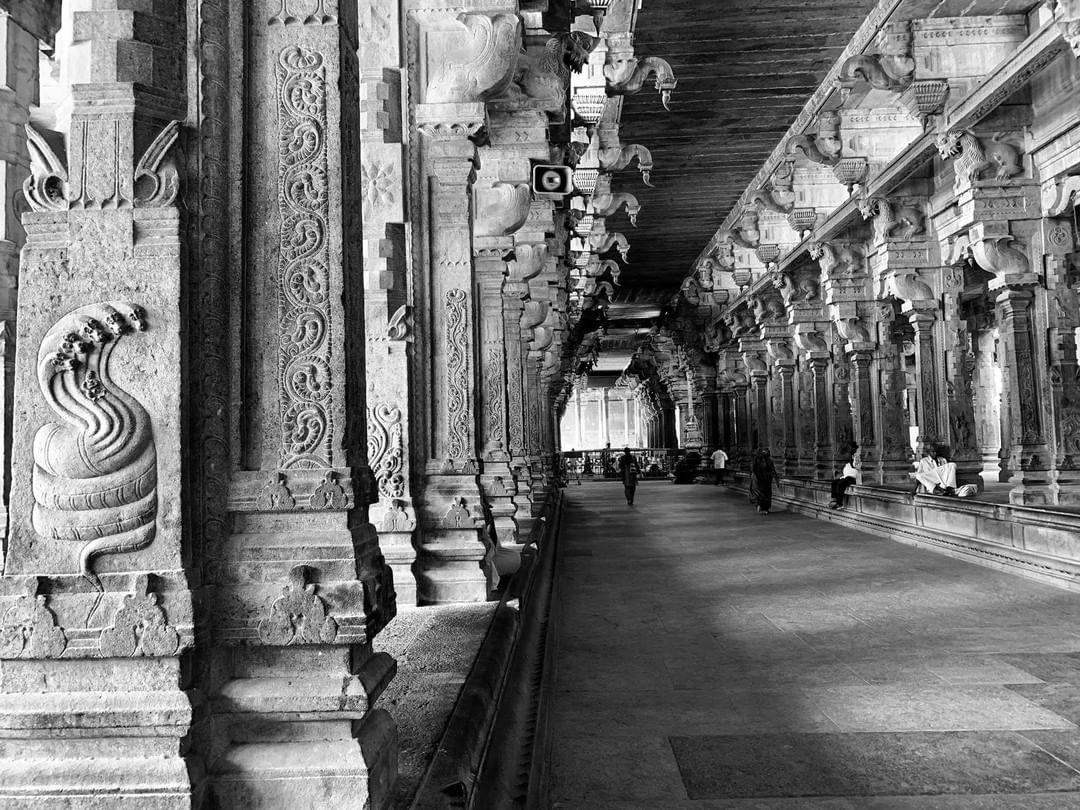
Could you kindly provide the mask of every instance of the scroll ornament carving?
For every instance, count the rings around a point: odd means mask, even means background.
[[[316,585],[310,582],[310,569],[302,564],[291,568],[288,584],[283,587],[281,596],[273,602],[267,616],[260,621],[258,629],[259,638],[264,644],[278,646],[297,644],[333,644],[339,631],[336,620],[328,615],[326,604],[316,593]]]
[[[28,592],[17,599],[14,605],[8,608],[0,622],[0,659],[10,659],[22,656],[36,659],[60,657],[66,648],[67,640],[64,630],[56,625],[56,617],[47,605],[48,597],[41,592],[41,579],[35,576],[30,582]]]
[[[917,235],[925,233],[925,218],[922,212],[913,205],[892,201],[883,197],[865,197],[858,202],[858,207],[864,220],[873,219],[873,227],[876,240],[883,241],[891,237],[903,240],[908,240]]]
[[[375,476],[380,495],[387,498],[403,498],[405,488],[404,469],[404,445],[402,415],[401,409],[387,403],[381,403],[370,409],[368,427],[368,459]]]
[[[521,44],[521,18],[515,14],[502,13],[489,16],[481,13],[463,13],[457,17],[457,26],[452,30],[428,32],[427,38],[428,80],[423,99],[425,103],[467,103],[488,101],[501,95],[508,89],[516,71]]]
[[[468,388],[469,371],[467,353],[468,338],[467,293],[460,289],[453,289],[447,292],[445,300],[446,312],[447,380],[448,403],[447,416],[447,453],[453,459],[469,458],[469,415],[467,405],[469,393]]]
[[[1051,180],[1043,184],[1042,192],[1042,203],[1045,214],[1050,217],[1056,217],[1064,215],[1070,208],[1076,205],[1077,199],[1077,193],[1080,189],[1080,176],[1071,175]]]
[[[279,146],[278,163],[279,183],[280,243],[278,307],[281,334],[278,350],[279,393],[281,426],[280,467],[313,469],[330,465],[332,426],[328,415],[334,398],[330,359],[330,258],[327,237],[329,211],[326,136],[326,82],[323,55],[301,47],[289,46],[280,53],[277,67]]]
[[[349,499],[347,493],[337,480],[337,474],[329,469],[324,475],[324,479],[316,488],[310,498],[310,504],[313,509],[331,509],[342,510],[349,507]]]
[[[935,143],[943,160],[954,159],[954,192],[959,193],[964,187],[975,183],[986,170],[994,169],[994,180],[1005,182],[1022,171],[1019,149],[1002,140],[1002,133],[996,133],[990,140],[979,138],[967,130],[953,130],[936,136]]]
[[[671,95],[677,84],[677,80],[669,63],[662,58],[651,56],[639,59],[634,55],[633,47],[628,38],[621,42],[616,42],[613,37],[609,37],[603,72],[606,80],[606,93],[612,96],[636,94],[641,91],[650,76],[654,77],[654,86],[660,94],[663,107],[670,111]]]
[[[158,596],[151,588],[148,574],[141,574],[137,580],[135,594],[125,595],[122,606],[114,615],[113,626],[102,631],[99,643],[101,654],[105,657],[134,657],[143,656],[154,657],[174,655],[179,650],[180,640],[177,631],[168,624],[164,611],[158,603]]]
[[[475,522],[466,505],[464,498],[457,498],[451,506],[443,520],[444,528],[451,529],[475,529]]]
[[[387,326],[387,338],[391,340],[409,340],[410,325],[409,310],[408,306],[403,304],[395,311],[388,321]]]
[[[502,448],[505,440],[504,425],[504,412],[505,404],[503,344],[501,340],[490,342],[487,347],[487,389],[486,393],[487,405],[488,439],[492,446]]]
[[[887,25],[878,32],[878,46],[881,52],[873,55],[856,55],[847,59],[841,69],[838,81],[841,88],[841,95],[845,100],[859,78],[875,89],[896,92],[904,90],[911,82],[915,74],[916,64],[911,54],[912,38],[910,23],[902,22]]]
[[[394,499],[384,514],[379,526],[380,532],[412,532],[416,527],[416,521],[409,516],[403,501]]]
[[[262,511],[269,511],[290,510],[296,507],[295,500],[286,483],[285,475],[281,473],[274,473],[269,481],[259,493],[256,499],[256,507]]]
[[[147,316],[141,307],[125,300],[86,305],[62,317],[44,336],[38,354],[38,381],[45,400],[61,421],[45,424],[35,433],[32,490],[35,500],[31,525],[43,538],[83,543],[79,557],[81,574],[100,591],[104,590],[93,569],[93,560],[102,555],[133,552],[148,547],[155,537],[157,509],[157,476],[156,453],[149,414],[138,400],[111,380],[110,363],[111,354],[129,332],[147,330]]]

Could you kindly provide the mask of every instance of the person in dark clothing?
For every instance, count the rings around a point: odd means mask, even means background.
[[[629,448],[624,448],[623,454],[619,459],[619,468],[620,476],[622,480],[625,494],[628,505],[633,505],[637,483],[640,472],[637,462],[631,454]]]
[[[772,490],[773,481],[778,477],[768,447],[763,447],[758,450],[752,465],[751,495],[756,494],[757,512],[768,515],[771,508]]]

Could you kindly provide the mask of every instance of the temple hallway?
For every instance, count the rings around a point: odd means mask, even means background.
[[[693,810],[800,808],[1080,809],[1080,595],[780,510],[762,518],[742,497],[715,487],[644,482],[633,507],[627,506],[617,483],[569,485],[556,583],[557,669],[551,716],[553,806],[562,810]]]

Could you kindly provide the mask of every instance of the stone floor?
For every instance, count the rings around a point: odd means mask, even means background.
[[[809,808],[1057,810],[1080,805],[1080,595],[780,510],[760,517],[743,498],[720,488],[649,482],[639,487],[635,506],[628,508],[617,483],[568,486],[557,588],[557,673],[552,715],[554,806],[563,810],[692,810]]]

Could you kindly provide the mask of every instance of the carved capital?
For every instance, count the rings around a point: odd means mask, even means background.
[[[521,18],[515,14],[462,13],[454,20],[444,22],[438,27],[424,28],[422,57],[426,80],[423,85],[422,103],[462,103],[487,101],[505,92],[513,78],[521,48]]]

